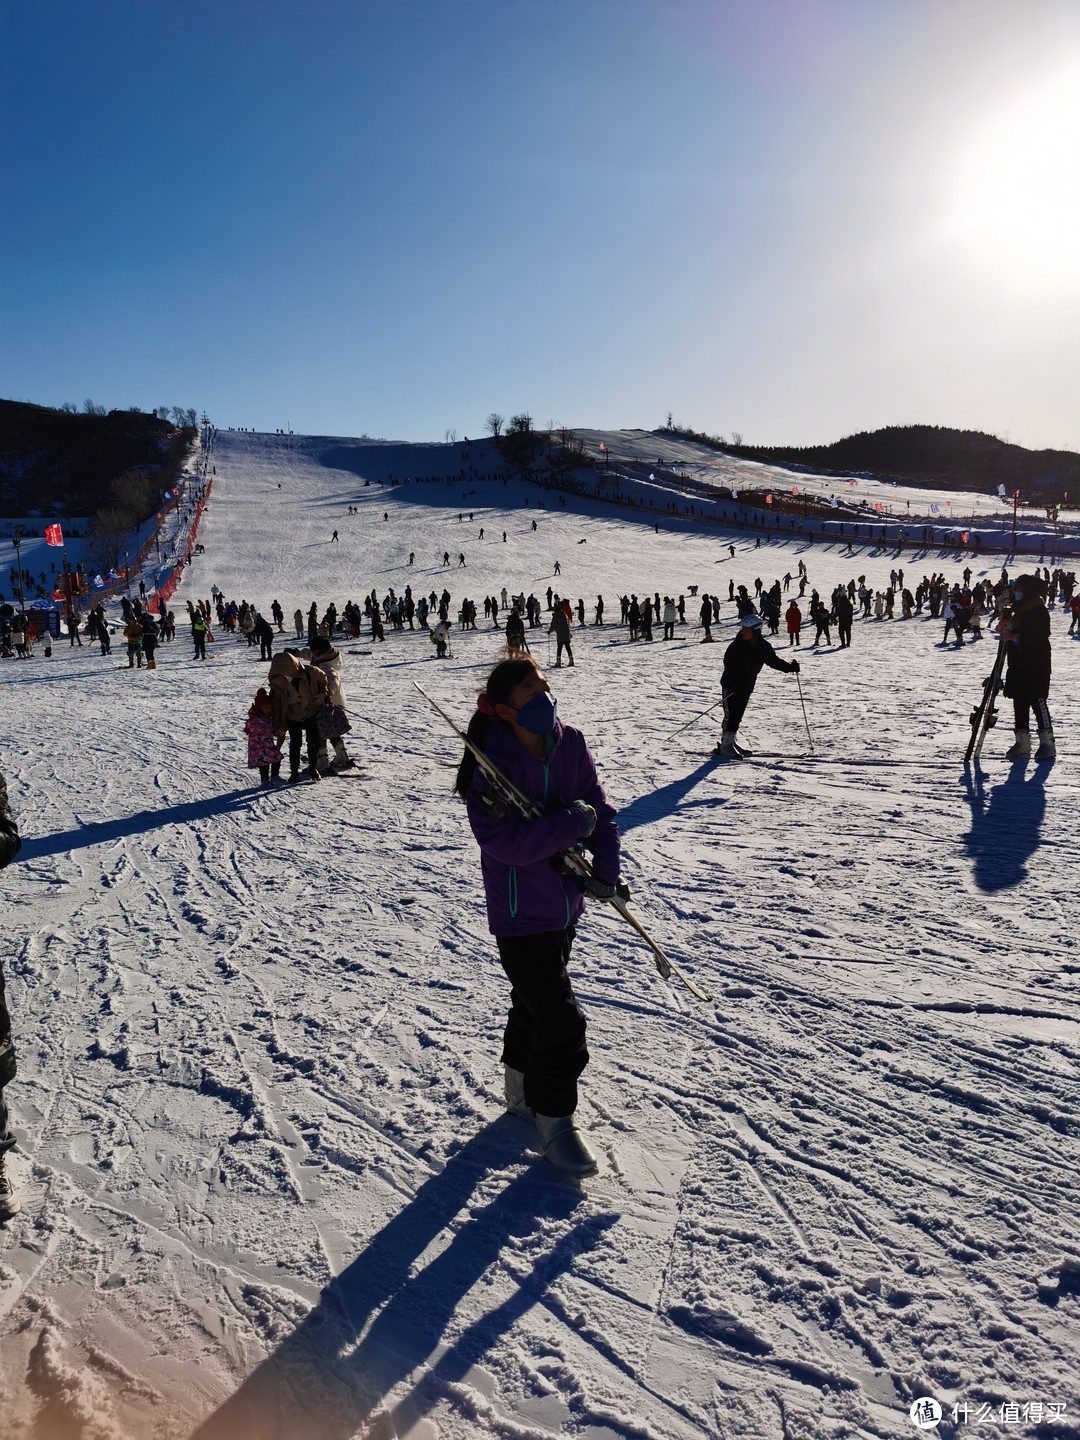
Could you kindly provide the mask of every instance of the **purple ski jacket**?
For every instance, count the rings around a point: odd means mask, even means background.
[[[467,800],[468,817],[480,849],[490,933],[500,937],[560,931],[576,923],[585,906],[576,878],[558,873],[551,858],[582,840],[585,821],[571,805],[581,798],[595,809],[598,823],[584,844],[598,878],[613,884],[619,876],[620,843],[614,808],[609,804],[597,777],[595,764],[581,732],[556,720],[553,747],[542,762],[533,757],[520,745],[509,726],[495,718],[483,748],[489,759],[519,788],[547,812],[540,818],[525,820],[511,810],[501,816],[485,803],[487,780],[478,766]]]

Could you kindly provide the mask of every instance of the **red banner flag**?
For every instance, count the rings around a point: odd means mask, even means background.
[[[64,543],[61,524],[54,523],[45,527],[45,538],[48,546],[62,547]]]

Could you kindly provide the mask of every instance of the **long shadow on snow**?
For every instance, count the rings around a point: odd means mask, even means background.
[[[91,822],[76,829],[41,837],[30,837],[24,840],[16,860],[22,862],[98,844],[105,844],[116,839],[147,832],[168,824],[182,824],[227,813],[244,811],[267,792],[259,786],[209,798],[156,809],[144,810],[123,818],[100,822]]]
[[[703,779],[717,767],[719,762],[715,756],[710,756],[692,772],[634,801],[619,812],[617,822],[622,835],[640,826],[652,823],[669,815],[679,808],[686,795]],[[720,805],[727,803],[727,796],[720,796],[692,802],[693,807]],[[686,809],[692,806],[682,806]]]
[[[452,1383],[460,1380],[539,1301],[556,1278],[570,1269],[576,1257],[596,1246],[618,1217],[613,1213],[583,1217],[549,1249],[541,1241],[545,1224],[567,1220],[581,1203],[580,1193],[529,1168],[508,1183],[490,1203],[474,1209],[469,1202],[478,1185],[521,1157],[521,1127],[504,1115],[475,1134],[370,1241],[352,1263],[325,1288],[318,1304],[194,1434],[191,1440],[348,1440],[382,1405],[388,1391],[430,1360],[454,1319],[458,1305],[488,1273],[510,1241],[519,1241],[519,1255],[538,1250],[531,1272],[504,1302],[473,1323],[434,1360],[390,1414],[390,1436],[415,1425]],[[434,1243],[450,1234],[450,1242],[414,1274],[417,1262]],[[455,1233],[449,1227],[462,1211],[469,1216]],[[372,1434],[385,1433],[377,1421]]]
[[[1030,779],[1025,779],[1025,765],[1013,762],[1006,780],[986,793],[978,767],[973,780],[969,773],[965,778],[965,797],[971,807],[972,819],[971,829],[963,836],[966,852],[973,862],[973,876],[976,886],[985,893],[996,893],[1019,885],[1027,876],[1027,863],[1040,844],[1040,832],[1046,808],[1045,780],[1050,768],[1049,762],[1037,765]]]

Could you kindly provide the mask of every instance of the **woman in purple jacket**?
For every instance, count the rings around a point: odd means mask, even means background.
[[[583,892],[605,900],[617,892],[620,846],[614,808],[607,802],[583,735],[559,720],[545,675],[530,657],[502,661],[491,673],[468,728],[468,736],[517,787],[542,806],[543,817],[526,820],[504,804],[468,750],[459,767],[455,789],[467,802],[469,820],[480,848],[489,924],[512,989],[503,1050],[507,1108],[526,1117],[534,1113],[544,1155],[565,1174],[582,1175],[596,1171],[596,1161],[576,1127],[577,1080],[588,1062],[585,1019],[574,996],[567,970],[576,924],[584,908]],[[590,851],[595,880],[582,880],[563,872],[558,857],[580,843]]]

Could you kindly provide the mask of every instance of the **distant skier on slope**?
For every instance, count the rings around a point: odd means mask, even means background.
[[[578,1079],[588,1063],[586,1024],[571,987],[567,964],[586,895],[608,900],[619,888],[620,841],[613,808],[607,801],[583,735],[559,721],[545,675],[530,657],[504,660],[490,673],[467,734],[522,792],[545,805],[545,816],[527,821],[508,809],[467,750],[458,769],[454,792],[466,800],[471,827],[480,849],[489,925],[512,988],[502,1054],[507,1109],[535,1121],[545,1157],[560,1171],[577,1176],[594,1173],[597,1162],[577,1128]],[[584,881],[560,871],[559,854],[583,842],[591,852],[595,875]]]
[[[799,673],[800,668],[798,660],[787,662],[779,657],[761,633],[761,618],[756,615],[748,615],[742,618],[740,631],[725,652],[721,683],[724,718],[723,736],[716,749],[717,754],[726,758],[737,758],[752,753],[734,743],[738,728],[756,683],[757,676],[764,665],[789,673]]]

